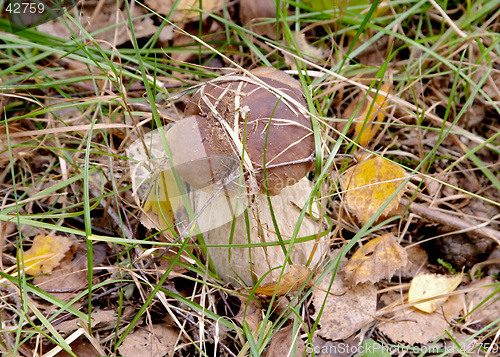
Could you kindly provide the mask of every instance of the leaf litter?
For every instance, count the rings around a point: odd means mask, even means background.
[[[474,250],[470,255],[465,254],[464,245],[472,239],[457,236],[454,231],[480,225],[492,227],[484,230],[486,236],[498,229],[498,220],[492,209],[485,214],[477,210],[462,190],[478,193],[491,202],[499,202],[498,192],[491,190],[493,179],[485,180],[464,151],[475,140],[460,136],[449,138],[436,148],[439,157],[426,175],[412,177],[412,184],[405,188],[387,205],[376,224],[385,218],[403,214],[401,205],[409,206],[410,214],[394,225],[376,227],[357,243],[358,248],[348,253],[349,259],[346,265],[340,268],[329,291],[332,276],[328,276],[317,286],[305,283],[312,273],[320,273],[331,255],[323,261],[319,259],[310,264],[314,247],[300,258],[289,254],[294,264],[284,263],[285,256],[276,236],[272,246],[256,247],[275,233],[273,217],[264,215],[267,200],[262,200],[260,210],[253,205],[248,206],[256,212],[254,242],[246,239],[244,230],[238,236],[244,240],[222,242],[229,246],[233,244],[250,245],[252,249],[244,248],[247,253],[259,248],[264,252],[261,256],[255,253],[244,278],[239,281],[248,287],[237,292],[250,291],[254,282],[279,262],[276,272],[281,271],[281,263],[286,266],[284,274],[278,279],[279,274],[269,274],[269,279],[254,290],[260,301],[241,298],[240,309],[233,320],[240,327],[245,321],[253,334],[257,337],[269,307],[267,303],[275,295],[286,295],[292,304],[304,295],[293,296],[299,291],[312,294],[308,302],[311,316],[300,310],[305,323],[296,334],[292,334],[291,318],[270,338],[264,351],[269,355],[283,355],[289,352],[294,341],[299,347],[298,354],[303,353],[306,338],[330,346],[345,343],[359,345],[368,338],[377,338],[394,343],[425,346],[441,337],[446,338],[446,330],[454,337],[459,329],[472,334],[490,323],[498,323],[498,285],[493,264],[476,265],[469,275],[450,275],[448,263],[436,264],[436,252],[425,242],[443,232],[460,249],[446,252],[446,257],[460,270],[463,259],[451,260],[450,255],[482,260]],[[425,126],[442,119],[435,114],[434,107],[441,116],[439,105],[435,106],[449,92],[453,77],[444,75],[424,83],[417,79],[410,84],[411,91],[404,92],[384,78],[374,88],[380,87],[380,93],[370,93],[362,104],[349,136],[364,148],[386,150],[381,157],[364,160],[341,174],[341,183],[346,210],[363,226],[387,201],[402,181],[408,177],[407,172],[387,158],[413,168],[417,166],[412,160],[421,160],[431,147],[436,146],[442,134],[433,128],[422,130],[411,120],[418,119],[418,125]],[[198,311],[221,312],[217,298],[232,287],[218,275],[204,266],[200,269],[199,260],[203,255],[203,242],[200,247],[188,247],[172,269],[178,273],[169,275],[162,292],[171,305],[164,303],[160,308],[154,303],[148,306],[147,319],[142,316],[117,350],[122,355],[181,355],[186,351],[178,346],[190,345],[180,335],[191,336],[198,349],[204,344],[211,344],[227,352],[228,345],[235,350],[244,342],[239,330],[226,326],[218,334],[219,323],[225,318],[200,316]],[[29,281],[51,295],[65,301],[75,297],[88,282],[86,256],[73,241],[67,242],[63,239],[45,239],[44,243],[35,238],[32,250],[25,251],[26,273],[36,276]],[[104,248],[103,259],[95,258],[94,263],[97,267],[107,261],[113,263],[93,272],[95,283],[116,279],[130,279],[130,274],[147,285],[171,267],[171,263],[177,259],[178,248],[174,247],[152,266],[160,267],[158,271],[152,271],[147,261],[161,249],[155,248],[142,255],[146,248],[127,244],[120,245],[115,253]],[[112,345],[106,331],[121,332],[134,317],[138,307],[146,298],[136,296],[149,291],[128,285],[122,291],[127,305],[118,315],[118,296],[111,289],[101,295],[101,290],[93,291],[96,307],[92,312],[91,327],[104,344]],[[223,41],[228,34],[228,29],[205,13],[218,11],[222,6],[219,1],[203,1],[202,22],[198,23],[201,12],[192,9],[193,1],[179,1],[170,19],[193,35],[213,35],[212,40]],[[50,151],[37,156],[39,149],[29,147],[15,136],[11,137],[13,164],[10,160],[5,130],[0,129],[0,166],[5,169],[0,174],[3,179],[9,179],[10,165],[21,168],[32,167],[37,172],[57,162],[64,166],[64,156],[57,157]],[[494,110],[484,103],[498,98],[498,71],[492,70],[482,89],[487,98],[476,98],[463,117],[458,121],[477,135],[490,138],[497,125],[491,115]],[[297,218],[312,187],[306,178],[294,191],[301,191],[299,197],[276,204],[286,213],[277,216],[278,226],[291,224],[282,232],[282,238],[291,240]],[[325,93],[339,91],[331,98],[333,104],[327,115],[333,110],[348,117],[349,107],[356,107],[364,96],[362,87],[352,89],[344,83],[325,84]],[[155,224],[146,224],[147,230],[138,225],[139,237],[151,239],[159,230],[172,228],[180,219],[173,212],[180,208],[181,204],[156,210]],[[94,33],[127,17],[123,9],[116,9],[115,5],[105,4],[101,12],[83,14],[90,20],[86,29]],[[316,59],[304,64],[304,68],[314,68],[323,61],[330,48],[311,41],[312,33],[307,30],[292,33],[300,49]],[[159,29],[158,23],[139,6],[132,7],[132,17],[142,17],[132,22],[137,28],[136,37],[148,39]],[[315,219],[324,215],[324,207],[318,194],[317,201],[308,207],[303,226],[315,227],[302,235],[316,236],[326,223]],[[121,24],[116,30],[108,30],[94,34],[102,48],[123,44],[131,38]],[[310,238],[310,243],[332,239],[332,245],[337,246],[338,241],[347,242],[355,231],[342,211],[337,215],[340,235]],[[166,46],[172,44],[186,48],[196,42],[166,25],[158,39]],[[17,259],[14,246],[6,228],[0,235],[4,257],[3,264],[7,266]],[[383,52],[372,46],[356,59],[365,65],[379,67],[383,61]],[[30,119],[9,124],[9,132],[15,134],[37,130]],[[495,169],[495,155],[487,151],[489,147],[485,143],[484,148],[475,153],[486,165],[481,170]],[[78,329],[75,318],[60,322],[55,319],[54,327],[67,336]],[[425,182],[428,191],[420,190],[412,198],[425,204],[419,205],[401,197],[421,179]],[[117,186],[111,186],[106,167],[104,174],[90,175],[99,185],[107,188],[129,184],[127,174]],[[126,209],[108,199],[108,205],[100,217],[92,217],[92,223],[109,221],[106,209],[124,213]],[[203,56],[201,51],[194,53],[180,51],[167,55],[178,60],[196,61]],[[18,303],[4,278],[2,288],[2,301],[11,307]],[[149,7],[163,14],[169,14],[173,2],[146,1]],[[57,21],[42,30],[54,36],[70,38],[65,28],[56,28],[62,24]],[[148,221],[145,213],[135,208],[128,211],[132,226],[140,220],[144,223]],[[44,298],[34,297],[40,309],[47,315],[56,310]],[[79,338],[72,345],[77,355],[84,355],[83,350],[90,345],[86,339]],[[469,226],[453,225],[445,218],[457,213],[467,213],[459,217]],[[197,83],[201,77],[188,75],[184,69],[176,72],[183,81]],[[473,74],[473,82],[478,83],[489,68],[481,64]],[[405,110],[414,102],[426,112],[414,117]],[[55,167],[55,172],[66,178],[70,177],[75,167]],[[67,186],[70,196],[80,197],[82,186],[73,183]],[[285,54],[282,61],[287,67],[296,69],[295,57]],[[6,309],[1,315],[10,330],[16,329],[16,325],[9,325],[10,310]],[[482,58],[476,46],[471,43],[472,63]],[[80,73],[106,75],[101,71],[89,71],[86,64],[80,63]],[[229,63],[226,58],[216,58],[210,63],[220,67]],[[327,196],[336,190],[333,184],[322,188],[322,195]],[[86,126],[85,111],[77,111],[78,122]],[[396,120],[397,126],[384,122],[390,103],[391,121]],[[159,242],[171,244],[172,236],[164,232]],[[230,265],[227,276],[244,276]],[[359,159],[367,156],[363,149],[358,148],[353,156]],[[237,8],[224,13],[226,20],[237,15]],[[125,128],[115,135],[123,140],[130,134]],[[60,203],[56,195],[44,200],[52,205]],[[33,231],[19,228],[23,237],[34,236]],[[257,270],[257,266],[272,260],[273,264],[262,270]],[[316,321],[319,329],[311,332],[306,327]],[[291,310],[287,306],[275,310],[276,315]],[[129,254],[139,256],[139,260],[129,259],[136,265],[128,265]],[[474,341],[488,337],[488,333],[479,332]],[[334,21],[336,26],[342,23],[343,11]],[[81,310],[86,310],[86,302],[73,304]],[[334,209],[338,203],[332,198],[327,209]],[[446,162],[450,157],[455,160],[456,170]],[[348,42],[354,34],[347,30],[344,41]],[[224,233],[227,237],[234,227],[228,225]],[[452,111],[462,107],[462,102],[454,103]],[[139,98],[142,94],[131,89],[130,94]],[[59,59],[60,66],[71,66],[63,59]],[[409,56],[426,56],[417,50]],[[72,78],[67,71],[58,78]],[[54,135],[55,140],[58,144],[64,136]],[[88,356],[96,355],[91,348],[87,348]],[[75,135],[86,133],[86,129],[75,131]],[[229,258],[226,252],[217,262]],[[98,134],[90,139],[97,141],[102,137]],[[437,224],[447,229],[441,230],[434,230]],[[96,244],[94,254],[103,248]],[[270,258],[274,247],[277,258]],[[484,254],[491,246],[479,249]],[[483,205],[491,207],[491,203],[482,200]],[[389,44],[386,38],[377,44]],[[377,136],[383,124],[385,132]],[[108,160],[95,159],[101,165]],[[114,222],[118,232],[120,224],[129,224]],[[256,36],[252,41],[263,44]],[[363,77],[358,81],[376,80]],[[50,105],[58,105],[58,97]],[[80,82],[74,88],[84,88]],[[75,158],[78,163],[80,153],[76,153]],[[67,148],[75,150],[72,142]],[[87,85],[93,86],[92,81],[85,81]],[[331,31],[327,20],[326,31]],[[161,216],[167,214],[167,223]],[[53,160],[40,160],[43,156]],[[449,240],[439,239],[448,245]],[[398,101],[399,97],[405,98],[404,102]],[[463,332],[461,338],[470,336]],[[277,322],[281,317],[272,316]],[[122,171],[126,165],[118,165]],[[230,247],[235,251],[241,247]],[[318,92],[318,98],[325,94]],[[257,341],[266,340],[261,336]],[[460,127],[455,127],[460,135]],[[288,301],[284,296],[280,301]],[[319,313],[324,305],[320,319]]]
[[[319,336],[332,341],[345,339],[374,321],[375,317],[377,301],[377,289],[372,283],[362,283],[352,287],[345,280],[345,273],[339,272],[330,286],[332,278],[332,272],[322,280],[320,284],[315,286],[313,293],[312,304],[314,307],[314,313],[311,317],[316,321],[320,315],[320,310],[322,309],[318,332]]]
[[[343,269],[346,275],[346,279],[350,281],[355,285],[369,281],[375,283],[383,279],[389,280],[397,270],[407,265],[408,261],[406,250],[400,244],[396,242],[392,234],[388,233],[371,240],[365,244],[354,253],[346,265]]]

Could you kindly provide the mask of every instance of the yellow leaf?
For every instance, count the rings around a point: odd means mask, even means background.
[[[372,106],[372,100],[369,96],[363,104],[362,113],[360,117],[363,121],[357,121],[355,128],[355,137],[358,137],[358,143],[365,148],[377,133],[380,127],[381,123],[385,118],[384,110],[387,106],[389,101],[387,98],[387,94],[391,92],[392,85],[390,81],[385,81],[376,97]],[[376,121],[375,119],[376,114]]]
[[[59,263],[73,243],[67,237],[61,236],[53,236],[39,235],[34,238],[32,247],[23,254],[24,260],[24,265],[26,274],[35,275],[46,273],[50,273]],[[20,252],[18,252],[18,257],[20,260]]]
[[[415,277],[414,277],[411,283],[408,296],[408,301],[411,303],[426,299],[430,299],[437,296],[453,292],[461,283],[463,274],[449,276],[433,274],[421,274]],[[423,302],[415,305],[414,307],[424,312],[431,313],[435,311],[438,307],[448,299],[448,297],[444,297]]]
[[[408,261],[406,251],[402,246],[397,243],[392,234],[388,233],[371,240],[355,252],[343,270],[346,274],[346,278],[354,283],[354,285],[369,281],[373,283],[377,282],[381,279],[390,279],[396,270],[406,265]]]
[[[340,182],[345,195],[346,202],[349,209],[359,220],[363,225],[380,209],[400,185],[406,177],[406,171],[396,164],[379,157],[376,157],[362,162],[346,171],[342,176]],[[382,213],[380,217],[385,217],[398,208],[403,191],[401,189],[399,192],[387,206]]]
[[[308,267],[301,265],[291,265],[289,271],[283,275],[279,281],[268,283],[258,287],[255,291],[256,294],[271,296],[275,294],[278,296],[284,295],[288,293],[293,290],[297,290],[301,286],[302,286],[307,279],[310,275],[311,271]]]
[[[149,219],[153,221],[155,227],[162,230],[166,230],[174,226],[176,219],[176,213],[180,211],[182,207],[182,196],[178,187],[172,170],[168,169],[162,171],[144,204],[144,212],[152,211],[155,215],[148,215]]]

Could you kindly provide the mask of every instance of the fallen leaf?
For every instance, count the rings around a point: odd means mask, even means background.
[[[277,33],[276,23],[269,23],[261,24],[265,18],[276,18],[277,11],[277,7],[274,1],[264,0],[254,0],[252,1],[241,1],[239,5],[239,14],[241,23],[249,28],[249,30],[257,34],[269,37],[275,41]]]
[[[354,138],[358,138],[358,144],[365,148],[377,133],[380,127],[381,123],[385,118],[384,110],[387,106],[389,102],[386,95],[391,92],[392,84],[390,81],[385,81],[379,91],[375,98],[375,103],[372,98],[368,96],[367,99],[363,103],[361,110],[362,112],[360,116],[361,121],[356,122]]]
[[[467,293],[465,297],[467,306],[471,312],[467,319],[474,322],[479,322],[485,324],[489,324],[497,320],[500,315],[499,284],[490,276],[473,282],[468,288],[476,288],[471,292]],[[477,310],[471,311],[477,307],[477,306],[484,302]],[[492,295],[492,297],[488,300],[486,299]],[[486,286],[491,285],[493,286]]]
[[[335,278],[329,291],[328,290],[329,285],[332,278],[332,274],[327,275],[314,290],[312,295],[313,299],[312,301],[315,311],[312,317],[315,321],[318,317],[319,311],[325,301],[325,303],[319,323],[318,334],[322,337],[331,340],[337,340],[347,338],[367,324],[373,321],[375,316],[377,299],[377,290],[373,284],[366,283],[357,285],[351,289],[345,282],[344,275],[341,271]]]
[[[70,357],[75,355],[79,357],[100,357],[101,355],[90,342],[86,342],[81,338],[80,338],[70,344],[73,354],[70,354],[64,350],[60,352],[55,355],[57,357]]]
[[[460,284],[462,280],[462,274],[460,274],[449,276],[433,274],[420,274],[412,279],[408,295],[408,302],[413,303],[420,300],[429,299],[441,295],[453,292]],[[443,298],[435,299],[414,305],[415,308],[428,313],[432,313],[444,302],[449,298],[444,297]]]
[[[257,329],[259,325],[262,320],[262,309],[260,303],[255,299],[249,300],[240,296],[241,304],[238,314],[232,318],[237,321],[242,325],[243,321],[246,321],[249,327],[251,332],[254,333]]]
[[[96,311],[92,311],[91,316],[91,327],[94,328],[98,326],[99,330],[102,331],[112,329],[116,327],[117,315],[115,311],[109,310],[98,310]],[[79,318],[74,318],[74,319],[62,321],[54,326],[58,332],[67,333],[71,333],[79,328],[78,321],[79,323]],[[123,321],[123,314],[121,318]]]
[[[31,275],[35,275],[49,273],[55,268],[64,257],[66,252],[70,249],[72,243],[69,238],[62,236],[54,236],[38,235],[34,238],[32,247],[27,251],[23,253],[23,261],[26,274]],[[21,252],[18,252],[19,259],[21,259]]]
[[[300,356],[304,355],[305,349],[305,345],[303,341],[300,337],[300,330],[293,334],[293,324],[288,326],[280,329],[278,332],[274,333],[271,339],[270,344],[266,352],[265,356],[268,357],[296,356]]]
[[[321,337],[316,334],[313,334],[312,344],[307,342],[307,352],[314,352],[314,357],[352,357],[355,352],[359,350],[358,346],[360,346],[361,342],[359,336],[355,335],[348,338],[337,341],[332,341],[325,339]],[[361,356],[364,357],[369,357],[367,356]]]
[[[426,267],[426,263],[428,262],[428,255],[426,251],[418,245],[412,246],[405,249],[408,259],[408,264],[397,271],[398,275],[405,279],[410,279],[421,273],[430,273]]]
[[[455,295],[442,305],[442,309],[436,311],[432,313],[425,313],[418,310],[405,308],[400,310],[396,313],[391,314],[389,317],[385,317],[377,327],[379,331],[388,337],[393,343],[404,342],[412,345],[417,344],[426,344],[444,333],[444,331],[453,325],[453,319],[457,318],[463,305],[464,295]]]
[[[369,281],[373,283],[377,282],[382,279],[390,279],[396,270],[406,265],[408,261],[406,250],[400,244],[396,242],[392,234],[388,233],[371,240],[355,252],[343,269],[346,274],[346,278],[354,283],[355,285]]]
[[[376,157],[361,162],[347,170],[341,177],[340,183],[345,194],[346,203],[349,209],[359,220],[364,225],[386,202],[389,198],[397,189],[406,177],[406,171],[396,164],[380,157]],[[398,194],[389,202],[379,217],[385,217],[389,215],[399,207],[400,201],[404,190],[400,190]]]
[[[144,328],[140,328],[129,334],[125,338],[123,342],[118,349],[121,355],[125,357],[133,357],[142,356],[155,357],[172,356],[174,353],[175,344],[179,335],[179,331],[172,327],[166,324],[153,324],[152,326]]]
[[[85,244],[73,244],[70,251],[67,252],[56,268],[49,273],[36,276],[33,280],[33,284],[45,291],[50,291],[51,294],[62,300],[67,301],[80,293],[81,289],[86,287],[88,283],[87,260],[87,254]],[[94,266],[98,266],[102,264],[106,257],[106,246],[103,244],[95,244],[93,247],[93,260]],[[73,259],[74,251],[77,251]]]
[[[281,296],[293,291],[298,290],[298,288],[302,286],[311,274],[311,271],[308,267],[300,265],[291,265],[289,271],[283,275],[280,279],[270,283],[267,283],[256,288],[255,294],[260,294],[270,296],[274,295]]]

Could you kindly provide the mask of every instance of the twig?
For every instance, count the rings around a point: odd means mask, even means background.
[[[419,204],[410,201],[402,197],[401,201],[402,205],[409,206],[409,211],[431,221],[465,232],[469,233],[480,238],[490,239],[500,245],[500,232],[490,228],[483,227],[484,224],[476,224],[473,222],[469,222],[438,210]]]

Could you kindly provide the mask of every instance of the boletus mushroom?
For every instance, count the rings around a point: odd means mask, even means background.
[[[247,213],[228,217],[227,223],[216,227],[208,221],[220,212],[211,209],[211,216],[198,217],[198,224],[214,229],[204,229],[203,237],[209,246],[208,252],[217,272],[222,279],[233,285],[253,285],[262,278],[261,283],[270,283],[276,280],[281,272],[280,266],[285,266],[285,273],[288,269],[284,251],[290,249],[288,263],[316,266],[329,246],[325,242],[321,243],[316,239],[322,228],[322,222],[307,215],[300,225],[298,237],[313,237],[309,240],[291,245],[269,245],[261,243],[279,242],[276,225],[283,241],[291,239],[301,211],[310,195],[312,185],[305,176],[313,167],[314,140],[311,121],[300,83],[284,72],[271,67],[256,69],[245,75],[228,75],[202,85],[194,94],[185,110],[185,115],[196,119],[207,156],[227,155],[236,156],[244,163],[248,205]],[[202,207],[211,199],[210,192],[200,189],[193,196],[193,206]],[[267,197],[267,192],[271,195],[270,200],[276,221],[274,225]],[[313,203],[309,211],[318,216],[318,206]],[[217,199],[222,205],[229,198],[223,194]],[[256,184],[256,190],[248,189],[253,179]],[[248,247],[232,247],[236,245],[252,245]]]
[[[307,106],[300,83],[284,72],[272,67],[260,67],[250,72],[252,76],[227,76],[203,85],[193,96],[185,111],[185,116],[196,115],[201,136],[204,140],[206,153],[210,156],[220,154],[234,155],[235,152],[246,161],[246,169],[256,177],[260,191],[265,192],[267,188],[270,195],[278,195],[285,186],[295,184],[313,168],[313,160],[306,161],[314,154],[314,141],[311,120],[307,112]],[[267,181],[264,180],[264,156],[265,160]],[[301,160],[305,162],[293,163]]]

